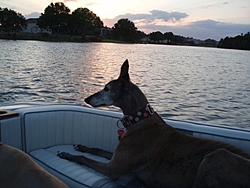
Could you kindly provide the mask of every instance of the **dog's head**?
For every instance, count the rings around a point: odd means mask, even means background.
[[[106,84],[102,90],[86,98],[85,101],[87,103],[94,107],[104,106],[108,106],[113,105],[120,107],[121,100],[122,100],[127,97],[122,96],[128,91],[131,82],[130,81],[129,72],[128,74],[129,66],[128,60],[125,60],[125,61],[121,67],[120,75],[119,75],[118,79],[110,81],[110,82]]]

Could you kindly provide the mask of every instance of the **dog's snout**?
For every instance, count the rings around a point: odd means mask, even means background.
[[[83,100],[88,104],[90,104],[91,97],[88,97]]]

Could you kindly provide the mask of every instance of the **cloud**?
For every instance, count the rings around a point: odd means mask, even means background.
[[[190,23],[189,28],[192,29],[196,30],[197,34],[199,34],[202,38],[202,36],[208,38],[214,38],[218,40],[227,36],[232,37],[238,35],[239,35],[242,33],[246,33],[250,31],[250,25],[244,24],[227,23],[215,21],[216,20],[201,20],[203,21],[198,21]]]
[[[188,14],[179,12],[170,12],[159,10],[152,10],[148,12],[150,13],[138,14],[133,14],[129,13],[121,15],[119,15],[112,19],[102,19],[105,24],[111,27],[120,19],[125,18],[129,19],[131,21],[139,23],[143,25],[146,25],[151,24],[158,21],[165,22],[170,22],[172,23],[180,21],[185,18],[189,16]]]
[[[149,33],[155,31],[161,31],[162,33],[169,32],[173,32],[174,34],[188,37],[192,37],[198,39],[202,39],[202,40],[210,38],[212,39],[219,40],[228,36],[233,37],[241,34],[242,33],[246,33],[250,31],[250,25],[244,24],[227,23],[221,22],[214,20],[209,19],[186,23],[183,25],[185,20],[189,15],[185,13],[181,12],[170,12],[159,10],[152,10],[145,14],[126,14],[117,16],[112,19],[102,19],[105,24],[111,27],[121,18],[127,18],[135,23],[135,26],[140,30],[146,32],[144,33]],[[229,4],[226,2],[215,5],[215,6],[220,5],[220,6]]]
[[[151,12],[150,10],[151,16],[151,18],[155,19],[159,19],[164,21],[166,22],[170,21],[175,22],[187,17],[188,17],[188,14],[179,12],[169,12],[158,10],[152,10]]]
[[[148,17],[148,14],[134,14],[128,13],[126,14],[117,16],[113,19],[117,19],[118,20],[122,18],[127,18],[132,21],[139,20],[150,19],[146,17]]]
[[[32,18],[39,18],[41,15],[41,13],[37,12],[33,12],[31,13],[23,16],[27,19]]]
[[[230,3],[228,2],[222,2],[224,3],[210,4],[205,6],[206,9],[216,7],[220,7],[224,5],[228,5]]]
[[[215,20],[211,20],[207,19],[209,20],[202,20],[194,22],[189,23],[185,25],[177,26],[162,25],[150,24],[142,26],[138,29],[142,30],[155,31],[160,31],[163,33],[171,31],[172,32],[177,35],[185,36],[187,37],[191,37],[204,40],[209,38],[214,39],[219,41],[222,38],[228,37],[226,36],[233,37],[239,35],[242,33],[246,33],[250,31],[250,25],[242,24],[225,23],[216,21]]]
[[[87,7],[96,5],[100,5],[100,3],[96,2],[88,2],[90,3],[86,3],[86,5]]]
[[[118,20],[122,18],[127,18],[132,21],[141,20],[146,23],[155,22],[153,21],[160,20],[166,22],[174,22],[179,21],[184,18],[188,17],[188,14],[179,12],[170,12],[159,10],[153,10],[148,14],[131,14],[129,13],[122,15],[117,16],[113,19],[111,20]]]

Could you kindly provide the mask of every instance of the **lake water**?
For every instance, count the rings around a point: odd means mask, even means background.
[[[180,120],[188,120],[213,124],[250,128],[250,51],[245,51],[195,47],[129,44],[95,43],[59,43],[32,41],[10,41],[0,40],[0,106],[9,102],[47,102],[64,103],[82,105],[84,98],[101,89],[109,81],[118,77],[120,71],[120,67],[124,60],[128,59],[130,63],[130,74],[131,80],[139,86],[148,98],[151,104],[158,113],[165,117]],[[117,111],[118,109],[110,106],[108,109]]]

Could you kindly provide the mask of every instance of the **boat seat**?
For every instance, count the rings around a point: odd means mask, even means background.
[[[64,159],[60,159],[57,155],[57,151],[64,151],[74,155],[83,155],[94,160],[102,162],[108,162],[109,160],[105,158],[87,153],[76,151],[72,145],[59,145],[43,149],[39,149],[29,152],[30,156],[41,166],[51,173],[56,176],[64,182],[70,187],[75,188],[92,187],[105,188],[128,187],[134,188],[139,187],[147,187],[142,183],[132,174],[127,174],[114,181],[110,180],[109,178],[102,174],[86,166],[73,162]]]

